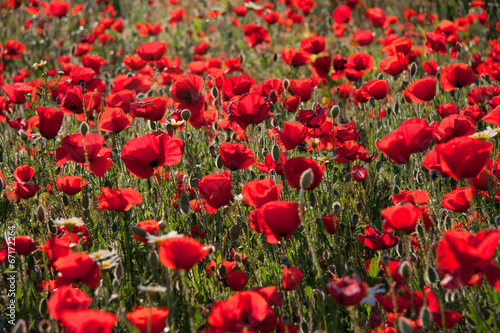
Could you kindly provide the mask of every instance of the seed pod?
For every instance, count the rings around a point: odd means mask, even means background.
[[[36,213],[37,220],[40,222],[43,222],[45,220],[46,216],[46,212],[43,206],[41,205],[40,204],[37,208]]]
[[[89,131],[89,126],[86,122],[82,122],[80,125],[80,133],[85,136]]]
[[[423,306],[420,312],[419,317],[422,323],[422,328],[426,330],[431,329],[433,326],[433,318],[432,314],[427,306]]]
[[[181,213],[185,215],[189,213],[191,207],[190,206],[190,202],[189,198],[185,192],[183,192],[180,197],[179,202],[179,208],[181,212]]]
[[[191,117],[191,111],[187,109],[185,109],[181,112],[181,116],[183,120],[187,122]]]
[[[300,184],[300,188],[303,190],[307,189],[313,182],[314,180],[314,176],[313,172],[311,168],[310,168],[306,170],[301,174],[299,184]]]

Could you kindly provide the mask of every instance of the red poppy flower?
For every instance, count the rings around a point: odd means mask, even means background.
[[[305,51],[300,49],[292,48],[285,48],[281,50],[281,55],[286,64],[296,67],[305,65],[309,63],[310,61],[309,56],[311,55]]]
[[[232,197],[231,192],[231,174],[228,170],[218,174],[213,173],[202,178],[198,183],[198,189],[202,198],[206,201],[205,207],[209,213],[214,213],[218,209],[223,206],[229,203]]]
[[[191,112],[191,118],[189,119],[189,123],[197,128],[201,127],[201,124],[205,123],[203,116],[203,112],[205,105],[205,101],[204,97],[201,93],[204,86],[205,82],[200,76],[193,74],[186,74],[183,78],[174,82],[171,88],[171,96],[174,101],[177,109],[189,109]]]
[[[443,319],[442,315],[444,314],[444,318],[445,328],[448,329],[454,328],[455,324],[459,322],[462,316],[461,314],[457,312],[452,310],[446,309],[442,311],[439,301],[430,286],[424,286],[424,294],[427,301],[426,303],[430,312],[431,312],[434,324],[437,327],[442,328],[443,323]]]
[[[361,88],[361,91],[367,100],[371,97],[372,97],[377,100],[379,100],[385,98],[389,92],[389,89],[388,84],[386,80],[380,80],[376,79],[368,82]]]
[[[192,238],[184,236],[173,237],[163,240],[159,251],[159,257],[162,264],[168,268],[180,270],[189,270],[204,258],[209,253],[209,248]]]
[[[250,227],[259,233],[263,233],[266,237],[266,241],[271,244],[275,244],[281,241],[282,238],[287,241],[289,240],[292,235],[301,223],[301,220],[299,211],[300,207],[299,204],[286,201],[272,201],[265,204],[259,208],[254,210],[248,215],[251,222]]]
[[[366,178],[368,171],[367,169],[358,164],[357,164],[353,166],[351,173],[352,179],[357,182],[363,181]]]
[[[399,230],[403,231],[408,235],[416,231],[416,225],[422,214],[422,211],[412,203],[405,203],[405,204],[393,206],[387,208],[381,211],[381,213],[384,218],[384,222],[382,228],[384,232],[390,232],[395,230]]]
[[[102,67],[106,61],[105,59],[96,55],[91,55],[87,54],[82,57],[82,66],[90,68],[94,70],[96,74],[100,74],[100,71]]]
[[[396,76],[398,75],[408,68],[408,62],[407,57],[402,53],[400,52],[392,56],[387,57],[381,60],[379,66],[381,71],[388,74],[392,76]]]
[[[224,301],[219,301],[213,305],[207,322],[216,330],[223,332],[239,332],[245,330],[247,326],[256,327],[260,326],[266,319],[270,312],[274,312],[270,308],[266,299],[256,291],[244,291],[242,292],[237,292]]]
[[[127,319],[138,329],[140,333],[158,333],[162,332],[165,326],[166,319],[169,313],[169,309],[165,308],[166,307],[154,308],[140,307],[132,312],[126,315]]]
[[[433,32],[430,32],[425,34],[425,35],[427,39],[425,46],[431,49],[435,52],[439,52],[441,54],[445,54],[447,53],[446,42],[446,36],[443,34],[437,34]]]
[[[287,267],[286,265],[283,269],[283,272],[282,285],[285,290],[295,290],[300,284],[304,275],[304,273],[298,268],[293,266]]]
[[[45,13],[50,17],[54,17],[61,18],[67,15],[69,8],[71,4],[72,3],[58,0],[54,0],[49,3],[47,8],[45,9]]]
[[[253,153],[249,148],[242,144],[238,143],[234,143],[224,142],[219,147],[219,152],[224,166],[232,171],[242,170],[247,168],[254,164],[255,160],[255,157]]]
[[[103,148],[105,139],[101,135],[94,133],[89,133],[84,136],[80,133],[76,133],[62,138],[61,147],[57,148],[56,153],[57,165],[61,166],[69,161],[73,161],[79,164],[84,164],[89,163],[90,169],[96,176],[100,177],[104,176],[105,172],[114,164],[109,159],[111,156],[111,152],[109,148]]]
[[[318,54],[325,51],[326,38],[323,36],[312,36],[314,37],[305,38],[301,41],[300,45],[303,50],[310,54]]]
[[[313,173],[313,179],[311,184],[303,190],[314,190],[320,183],[322,179],[325,168],[325,162],[320,166],[313,160],[308,158],[300,157],[296,157],[286,161],[284,165],[284,170],[287,180],[289,184],[292,188],[301,189],[300,184],[300,179],[302,175],[306,170],[311,169]]]
[[[456,105],[452,102],[448,102],[450,103],[440,105],[436,105],[436,110],[441,117],[441,118],[445,118],[450,115],[454,114],[458,114],[459,110],[460,112],[460,107]]]
[[[443,195],[443,199],[441,203],[445,208],[451,211],[458,212],[465,212],[469,209],[471,201],[473,198],[473,194],[470,188],[464,188],[458,187],[451,192]]]
[[[27,236],[18,236],[14,238],[14,248],[16,252],[19,256],[24,255],[22,256],[26,256],[32,253],[37,248],[35,243],[31,237]]]
[[[254,93],[248,93],[231,99],[227,107],[227,111],[229,115],[229,119],[236,122],[244,131],[250,124],[259,124],[263,122],[269,112],[270,103],[261,96]]]
[[[102,210],[110,210],[118,212],[128,211],[134,205],[138,205],[142,204],[142,197],[139,192],[132,188],[128,188],[118,189],[116,186],[112,189],[105,187],[101,188],[101,194],[99,197],[99,203],[98,208]]]
[[[332,14],[333,19],[339,24],[347,23],[350,21],[351,17],[351,9],[346,5],[341,5],[336,8]]]
[[[326,56],[318,57],[312,62],[311,63],[311,70],[317,79],[321,79],[323,83],[326,83],[326,78],[330,73],[332,65],[332,60],[331,56]]]
[[[97,128],[102,131],[114,133],[120,133],[131,125],[133,118],[132,116],[125,113],[124,109],[117,107],[106,107],[99,117],[99,122]]]
[[[492,111],[482,118],[480,119],[490,124],[500,126],[500,106],[496,106]]]
[[[224,101],[229,101],[231,98],[245,94],[249,92],[255,83],[254,79],[247,75],[237,76],[231,77],[225,80],[223,85],[223,89]]]
[[[36,110],[38,114],[39,120],[38,127],[41,135],[46,138],[49,139],[56,137],[62,125],[64,119],[64,115],[63,111],[50,107],[37,107]]]
[[[318,104],[314,110],[310,109],[299,109],[299,111],[296,115],[296,120],[306,127],[311,128],[317,128],[321,127],[326,120],[328,113],[327,108],[322,106]]]
[[[15,170],[13,175],[15,180],[12,185],[14,191],[18,202],[19,198],[26,199],[34,196],[40,188],[37,184],[28,183],[33,177],[35,173],[34,168],[28,165],[19,165]]]
[[[440,166],[443,172],[449,175],[455,179],[471,178],[476,176],[484,166],[493,148],[493,144],[469,137],[459,137],[442,144],[437,145],[435,148]]]
[[[8,40],[4,45],[2,53],[2,57],[5,59],[17,59],[23,56],[23,53],[26,49],[26,45],[16,40]]]
[[[5,93],[11,102],[17,104],[24,104],[26,101],[26,94],[33,94],[34,88],[33,86],[26,83],[15,83],[13,84],[4,84],[1,88]]]
[[[314,84],[311,79],[306,79],[302,80],[296,79],[294,79],[290,81],[289,92],[293,94],[294,96],[298,96],[302,102],[306,102],[310,100],[312,96],[312,92],[314,88]]]
[[[297,110],[301,101],[301,97],[299,96],[290,96],[284,99],[283,100],[283,107],[288,111],[292,113],[295,113]]]
[[[351,306],[359,304],[364,297],[366,296],[366,292],[368,288],[368,285],[360,279],[356,274],[351,277],[344,277],[336,281],[329,282],[327,285],[328,292],[335,302],[345,306]]]
[[[48,255],[50,262],[54,262],[60,258],[64,257],[71,253],[70,245],[74,241],[68,236],[64,236],[60,237],[56,236],[48,240],[44,243],[41,249]]]
[[[178,7],[178,8],[173,9],[171,13],[169,14],[170,18],[169,23],[170,26],[174,26],[176,25],[184,19],[185,15],[185,10],[182,8]]]
[[[476,132],[476,128],[474,124],[469,117],[462,116],[454,114],[446,117],[442,121],[434,130],[433,140],[438,144],[444,143],[449,141],[454,138],[458,137],[469,136]]]
[[[91,288],[95,288],[99,286],[101,274],[99,267],[89,254],[83,253],[71,253],[54,261],[54,267],[58,270],[61,275],[61,278],[71,283],[76,282],[82,282]]]
[[[375,37],[374,33],[370,30],[363,30],[352,34],[352,39],[351,43],[356,47],[356,45],[359,46],[363,46],[368,45],[373,41]]]
[[[123,160],[128,171],[138,178],[148,178],[153,175],[155,168],[164,165],[175,165],[181,161],[184,150],[184,143],[177,137],[173,135],[171,136],[162,132],[153,133],[149,133],[140,137],[129,140],[124,146],[121,155],[121,159]]]
[[[413,118],[402,123],[398,129],[377,142],[377,147],[394,162],[400,164],[404,164],[408,162],[411,154],[426,151],[432,139],[433,128],[429,126],[424,119],[417,118]]]
[[[106,97],[106,107],[121,108],[126,114],[130,113],[130,105],[135,101],[136,97],[136,91],[124,89],[117,92],[111,94]]]
[[[268,202],[273,201],[277,201],[281,193],[282,185],[280,183],[277,187],[272,179],[267,178],[265,179],[254,180],[245,184],[242,191],[242,194],[245,201],[249,206],[260,207]]]
[[[299,145],[304,142],[308,134],[306,127],[299,123],[285,121],[284,123],[283,130],[281,131],[275,128],[273,130],[276,135],[276,143],[280,145],[280,146],[283,151],[287,151],[291,150],[295,148]]]
[[[67,286],[59,286],[56,290],[48,300],[48,309],[51,316],[56,320],[60,320],[62,313],[67,310],[73,310],[77,311],[82,310],[86,310],[92,301],[92,298],[87,297],[86,293],[78,289]]]
[[[374,228],[368,225],[365,225],[365,234],[358,234],[358,239],[361,244],[373,250],[380,250],[389,249],[395,246],[399,243],[400,237],[394,236],[390,233],[386,232],[379,232]]]
[[[352,69],[356,71],[371,71],[373,68],[375,63],[373,57],[367,53],[362,52],[358,52],[350,55],[347,60],[346,67]]]
[[[154,41],[153,42],[149,42],[141,44],[135,52],[143,61],[147,62],[160,60],[163,57],[169,45],[162,42]]]
[[[382,50],[390,56],[395,56],[399,53],[401,53],[406,56],[410,53],[412,45],[412,41],[410,38],[406,37],[399,37],[390,42],[390,44],[385,46]]]
[[[243,290],[248,282],[249,277],[248,276],[245,272],[241,271],[237,270],[239,271],[234,271],[227,277],[227,281],[228,285],[232,290],[239,291]]]
[[[322,221],[325,228],[328,233],[333,235],[334,234],[340,230],[340,215],[333,214],[335,215],[329,215],[322,218]]]
[[[433,99],[436,93],[436,85],[437,79],[430,77],[426,77],[417,80],[410,84],[406,90],[407,95],[413,103],[421,103],[427,101],[429,101]]]
[[[138,223],[137,226],[145,231],[150,235],[159,236],[160,230],[159,224],[158,221],[154,220],[146,220]],[[134,240],[135,239],[143,243],[148,243],[148,240],[133,233]]]
[[[78,333],[94,332],[107,333],[111,333],[114,326],[118,319],[116,315],[98,310],[68,310],[63,312],[60,317],[60,322],[62,323],[65,332]]]
[[[385,14],[384,10],[383,10],[379,8],[371,8],[366,11],[366,15],[368,18],[370,22],[373,27],[383,27],[386,20]]]
[[[423,62],[423,68],[427,73],[429,75],[436,75],[438,71],[438,66],[436,61],[432,59],[427,62]]]
[[[284,152],[282,152],[281,155],[279,162],[275,162],[272,156],[272,154],[268,154],[265,156],[264,163],[256,163],[256,168],[265,173],[270,173],[272,169],[273,170],[279,175],[284,175],[283,166],[283,165],[286,161],[287,160]]]
[[[59,189],[64,193],[68,195],[74,195],[80,192],[83,188],[87,186],[87,181],[83,178],[79,176],[61,176],[56,179],[56,184]]]
[[[247,24],[242,29],[244,33],[246,43],[252,48],[259,44],[264,43],[271,44],[270,37],[270,33],[266,29],[259,25],[255,24]]]
[[[473,70],[468,65],[461,63],[455,63],[445,67],[441,73],[440,80],[441,85],[444,91],[450,91],[470,85],[475,82],[476,77]]]
[[[437,248],[437,269],[440,274],[448,273],[457,277],[461,285],[466,285],[476,272],[491,273],[494,272],[487,270],[488,266],[496,266],[493,260],[493,257],[500,241],[500,233],[496,230],[491,229],[489,230],[484,230],[476,234],[464,231],[449,230],[444,232],[444,236],[440,241]]]

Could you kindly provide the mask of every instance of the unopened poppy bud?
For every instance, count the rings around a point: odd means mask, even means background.
[[[418,223],[416,227],[416,230],[419,237],[423,239],[425,235],[424,226],[423,228],[422,224]]]
[[[274,53],[273,56],[273,62],[276,62],[278,58],[278,54],[276,53]]]
[[[216,149],[215,145],[210,145],[209,147],[209,151],[212,157],[216,157],[217,153],[216,154]]]
[[[323,255],[323,259],[328,260],[330,258],[330,254],[328,250],[324,250]]]
[[[285,90],[289,90],[288,89],[290,85],[290,81],[287,79],[286,78],[283,82],[283,86]]]
[[[11,331],[13,333],[24,333],[28,332],[26,321],[23,319],[19,319],[14,327]]]
[[[0,194],[2,192],[4,188],[4,184],[2,180],[0,178]]]
[[[426,269],[424,277],[426,281],[427,284],[433,284],[437,282],[438,278],[436,270],[432,267],[430,266]]]
[[[363,206],[362,202],[358,202],[356,205],[356,210],[359,212],[362,210]]]
[[[124,276],[124,269],[122,264],[119,264],[115,267],[114,274],[117,279],[122,279]]]
[[[215,160],[215,166],[219,169],[221,169],[223,167],[223,163],[222,159],[220,155],[218,155]]]
[[[274,144],[272,148],[272,153],[273,161],[276,163],[278,163],[281,157],[281,155],[280,150],[278,145]]]
[[[410,72],[408,70],[404,70],[401,74],[401,78],[403,82],[404,83],[408,83],[410,80]]]
[[[402,279],[407,280],[410,278],[411,272],[411,268],[410,264],[406,261],[404,261],[400,264],[399,269],[399,274],[404,278]]]
[[[208,250],[209,250],[208,254],[212,254],[214,253],[216,249],[215,250],[215,246],[211,245],[208,245]]]
[[[35,258],[30,254],[27,258],[27,266],[28,270],[32,271],[35,267],[36,261],[35,263]]]
[[[332,119],[334,119],[339,115],[340,111],[340,107],[338,105],[334,105],[331,110],[331,115]]]
[[[268,110],[272,113],[276,112],[275,111],[275,105],[274,103],[270,103],[269,106],[270,109]]]
[[[497,227],[500,223],[500,215],[499,215],[495,217],[494,219],[494,223]]]
[[[301,328],[304,333],[308,333],[309,331],[309,325],[306,321],[302,321],[301,324]]]
[[[369,99],[369,103],[371,107],[375,107],[376,104],[375,99],[374,97],[370,97]]]
[[[396,116],[399,112],[399,102],[396,102],[394,105],[394,114],[396,114]]]
[[[45,208],[41,205],[40,205],[37,207],[36,214],[37,219],[39,222],[43,222],[44,221],[46,217],[46,213]]]
[[[173,125],[169,123],[167,123],[166,128],[166,132],[171,132],[173,129]]]
[[[292,266],[291,265],[289,258],[287,256],[283,256],[281,260],[282,264],[288,267]]]
[[[324,301],[325,299],[325,295],[323,291],[319,290],[315,290],[313,293],[319,300]]]
[[[112,285],[113,289],[118,289],[120,286],[120,280],[115,277],[112,282]]]
[[[235,261],[240,262],[242,262],[242,259],[240,254],[239,253],[235,253],[234,256]]]
[[[190,178],[189,183],[191,187],[196,188],[198,187],[198,179],[196,178]]]
[[[354,229],[355,229],[359,221],[359,215],[355,213],[351,215],[351,228]]]
[[[179,202],[179,208],[181,212],[181,213],[185,215],[189,213],[191,207],[190,206],[190,202],[189,198],[185,192],[183,192],[180,197]]]
[[[413,333],[413,328],[411,324],[407,322],[406,318],[402,316],[400,316],[398,322],[397,327],[398,325],[398,331],[404,333]]]
[[[236,241],[239,237],[241,232],[241,226],[240,224],[236,224],[230,228],[229,233],[230,238],[232,241]]]
[[[281,318],[283,322],[284,325],[287,326],[289,325],[291,321],[289,316],[287,315],[283,315]]]
[[[433,318],[432,314],[427,306],[423,306],[421,309],[419,316],[420,321],[421,319],[422,324],[422,328],[427,330],[428,329],[432,328],[433,324]]]
[[[484,77],[484,78],[490,85],[491,81],[491,78],[489,74],[486,74]]]
[[[418,70],[418,66],[414,61],[411,65],[410,69],[410,73],[413,78],[416,74]]]
[[[187,122],[191,117],[191,111],[189,109],[185,109],[181,112],[181,116],[183,120]]]
[[[138,226],[134,225],[133,224],[130,228],[133,234],[139,237],[144,238],[148,237],[148,232]]]
[[[455,51],[456,49],[457,53],[461,53],[462,49],[462,44],[461,46],[460,42],[456,42],[455,47]]]
[[[333,213],[337,215],[340,214],[341,210],[341,204],[338,202],[334,202],[332,206],[333,210]]]
[[[339,191],[335,189],[333,192],[333,195],[337,197],[340,197],[340,195]]]
[[[56,234],[57,232],[57,228],[53,221],[51,220],[49,220],[48,225],[49,232],[52,234]]]
[[[218,271],[218,275],[220,279],[224,279],[225,278],[227,273],[227,269],[225,265],[221,264],[218,268],[217,273]]]
[[[20,137],[22,141],[26,141],[28,140],[28,136],[25,131],[21,129],[20,131],[19,129],[19,133],[18,131]]]
[[[87,194],[85,190],[84,192],[83,190],[82,195],[81,205],[83,209],[88,209],[90,203],[89,202],[88,192]]]
[[[52,326],[50,321],[46,319],[42,319],[38,324],[38,330],[42,333],[46,333],[51,332]]]
[[[43,318],[47,313],[48,307],[48,303],[46,298],[43,298],[40,303],[38,308],[39,312],[39,313]]]
[[[148,121],[148,125],[149,127],[152,131],[156,131],[157,127],[156,122],[154,121]]]
[[[310,191],[309,194],[309,200],[311,207],[315,207],[317,202],[316,197],[316,196],[313,191]]]
[[[212,97],[215,99],[217,99],[219,94],[217,87],[213,86],[215,87],[212,87],[211,92]]]
[[[86,122],[82,122],[80,125],[80,133],[85,136],[88,132],[89,131],[89,127],[87,123]]]
[[[150,264],[153,269],[157,269],[159,265],[159,257],[157,252],[156,251],[151,251],[148,257],[148,260]]]
[[[379,73],[377,77],[378,80],[382,80],[384,78],[384,74],[383,73]]]
[[[344,181],[345,182],[349,182],[352,178],[352,174],[349,172],[347,173],[345,173],[343,177]]]
[[[303,190],[307,189],[313,182],[314,180],[314,174],[311,168],[310,168],[306,170],[301,174],[299,184],[300,184],[300,188]]]

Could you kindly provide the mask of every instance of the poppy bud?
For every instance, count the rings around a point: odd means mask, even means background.
[[[288,326],[289,325],[291,321],[289,316],[287,315],[283,315],[281,318],[285,326]]]
[[[332,206],[333,210],[333,213],[337,215],[339,215],[341,210],[341,204],[338,202],[334,202]]]
[[[115,277],[112,282],[112,286],[114,289],[118,289],[120,286],[120,280]]]
[[[317,202],[316,197],[313,191],[310,191],[309,194],[309,200],[311,207],[315,207]]]
[[[195,178],[190,178],[189,181],[190,186],[194,188],[197,188],[198,186],[198,179],[194,177]]]
[[[21,130],[18,131],[18,133],[22,141],[26,141],[28,140],[28,136],[25,131],[21,129]]]
[[[274,144],[272,148],[272,153],[273,161],[276,163],[278,163],[281,157],[281,155],[280,150],[278,145]]]
[[[362,210],[363,206],[362,202],[358,202],[356,205],[356,210],[359,212]]]
[[[42,319],[38,324],[38,330],[42,333],[46,333],[51,332],[51,330],[52,326],[50,321],[46,319]]]
[[[229,233],[230,238],[232,241],[236,241],[239,237],[241,232],[241,226],[240,224],[236,224],[230,228]]]
[[[181,213],[185,215],[189,213],[190,209],[190,202],[189,198],[185,192],[183,192],[180,197],[179,202],[179,206]]]
[[[52,234],[56,234],[57,232],[57,228],[53,221],[51,220],[49,220],[48,225],[49,232]]]
[[[234,256],[235,261],[240,262],[242,262],[242,259],[240,254],[239,253],[235,253]]]
[[[27,327],[26,321],[23,319],[19,319],[14,327],[11,332],[14,333],[24,333],[28,332]]]
[[[402,316],[400,316],[398,322],[397,327],[398,325],[398,331],[404,333],[411,333],[413,332],[413,328],[411,324],[407,322],[406,318]]]
[[[410,72],[408,70],[404,70],[401,74],[401,78],[403,82],[404,83],[408,83],[410,80]]]
[[[133,224],[130,228],[133,234],[139,237],[143,238],[147,238],[149,234],[147,231],[138,226],[134,225]]]
[[[418,223],[416,227],[417,234],[419,237],[423,239],[425,235],[424,228],[422,225],[423,224]]]
[[[500,215],[499,215],[495,217],[494,219],[494,223],[497,227],[500,223]]]
[[[27,259],[27,262],[28,270],[30,270],[30,271],[34,269],[36,263],[34,258],[33,255],[30,254]]]
[[[39,306],[38,311],[39,309],[39,313],[43,318],[47,313],[48,307],[48,303],[46,298],[43,298],[40,303]]]
[[[359,215],[357,214],[352,214],[351,217],[351,228],[354,229],[355,229],[359,221]]]
[[[491,84],[491,78],[489,74],[486,74],[484,77],[484,79],[489,83],[487,84]]]
[[[40,222],[43,222],[45,220],[46,216],[46,212],[43,206],[41,205],[40,204],[37,208],[36,213],[37,220]]]
[[[219,94],[217,87],[213,86],[215,87],[212,87],[211,92],[212,97],[215,99],[217,99]]]
[[[88,194],[85,190],[84,192],[83,190],[82,195],[81,205],[83,209],[88,209],[89,205],[89,199]]]
[[[325,296],[324,292],[323,292],[320,290],[314,290],[313,294],[317,297],[318,297],[319,300],[323,302],[325,300]]]
[[[457,53],[461,53],[462,49],[462,44],[461,46],[460,42],[456,42],[455,47],[455,51],[456,49]]]
[[[402,276],[404,280],[408,280],[410,278],[411,272],[411,268],[410,264],[406,261],[404,261],[400,264],[399,268],[399,272],[398,273]]]
[[[89,129],[89,127],[87,123],[86,122],[82,122],[80,125],[80,133],[84,136],[88,133]]]
[[[276,53],[274,53],[273,56],[273,62],[276,62],[278,58],[278,54]]]
[[[438,278],[437,273],[433,267],[430,266],[426,268],[425,275],[424,277],[427,284],[432,284],[436,283]]]
[[[374,97],[370,97],[369,102],[369,103],[371,107],[375,107],[376,103],[375,105],[375,99]]]
[[[418,70],[418,66],[414,61],[411,65],[410,70],[410,74],[413,78],[415,76]]]
[[[301,326],[301,328],[304,333],[308,333],[309,331],[309,325],[306,321],[302,321]]]
[[[224,279],[227,273],[227,269],[225,265],[224,266],[223,264],[218,267],[218,275],[220,279]]]
[[[160,262],[158,254],[156,251],[151,251],[148,257],[148,260],[150,264],[153,269],[157,269],[159,265]]]
[[[377,77],[377,80],[382,80],[384,76],[384,74],[383,73],[379,73]]]
[[[281,260],[282,264],[288,267],[292,266],[291,265],[289,258],[287,256],[283,256]]]
[[[333,192],[333,195],[337,197],[340,197],[340,192],[339,194],[338,190],[335,189]]]
[[[289,90],[288,89],[290,85],[290,81],[287,79],[286,78],[283,82],[283,86],[285,90]]]
[[[221,155],[217,155],[216,159],[215,160],[215,166],[219,169],[221,169],[223,167],[223,163]]]
[[[340,107],[338,105],[334,105],[331,110],[331,115],[332,119],[334,119],[339,115],[340,111]]]
[[[63,195],[63,198],[62,196],[64,206],[69,206],[69,199],[67,195]]]
[[[330,258],[330,254],[328,250],[325,250],[323,253],[323,259],[328,260]]]
[[[423,306],[420,312],[419,317],[422,323],[422,328],[426,330],[432,328],[433,324],[433,318],[432,314],[427,306]]]
[[[403,242],[399,242],[397,245],[396,249],[398,254],[402,257],[403,257],[404,253],[404,251]]]
[[[185,109],[181,112],[181,116],[184,121],[188,121],[191,117],[191,111],[187,109]]]
[[[118,279],[122,279],[124,276],[124,269],[122,264],[118,264],[115,269],[114,272],[115,277]]]
[[[313,183],[314,179],[314,174],[311,168],[310,168],[306,170],[301,174],[299,183],[302,190],[306,189]]]
[[[156,131],[156,127],[157,127],[155,122],[150,120],[149,122],[148,120],[148,126],[152,131]]]
[[[349,182],[352,178],[352,174],[349,172],[347,173],[345,173],[343,177],[344,181],[345,182]]]

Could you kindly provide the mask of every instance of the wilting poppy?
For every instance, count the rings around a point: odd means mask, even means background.
[[[126,316],[129,321],[138,329],[140,333],[158,333],[162,332],[165,326],[166,319],[169,313],[169,309],[165,308],[166,307],[154,308],[140,307],[134,311],[127,314]]]
[[[269,178],[264,179],[254,180],[245,184],[242,191],[242,194],[245,201],[249,206],[260,207],[269,202],[278,200],[281,193],[282,183],[276,186],[274,181]]]
[[[369,248],[373,250],[380,250],[392,248],[398,244],[400,239],[396,236],[394,236],[390,233],[386,232],[379,232],[374,228],[368,225],[365,225],[365,234],[358,234],[358,239],[360,243]]]
[[[119,189],[116,187],[112,188],[103,187],[101,190],[101,194],[99,197],[99,203],[98,208],[102,210],[109,210],[119,212],[128,211],[134,205],[138,205],[142,204],[142,197],[140,193],[136,190],[132,188],[127,188]]]
[[[322,179],[325,168],[325,162],[320,166],[313,160],[308,158],[302,157],[296,157],[286,161],[284,165],[284,171],[288,182],[292,188],[301,189],[300,183],[300,179],[302,175],[306,170],[311,169],[313,173],[313,179],[311,184],[303,190],[314,190],[320,183]]]
[[[445,67],[441,72],[440,81],[442,87],[444,91],[450,91],[470,85],[475,82],[476,77],[473,70],[468,65],[461,63],[455,63]]]
[[[283,269],[283,272],[282,285],[285,290],[295,290],[300,284],[304,275],[304,273],[298,268],[294,266],[287,267],[286,265]]]
[[[427,101],[429,101],[433,99],[436,93],[436,83],[437,79],[430,77],[426,77],[417,80],[410,84],[406,90],[407,95],[413,103],[421,103]]]
[[[154,41],[141,44],[137,50],[135,50],[135,53],[140,56],[143,61],[147,62],[160,60],[163,57],[169,45],[162,42]]]
[[[71,253],[54,261],[54,267],[58,270],[61,275],[61,278],[68,282],[66,283],[83,282],[91,288],[95,288],[99,286],[101,274],[99,267],[89,254],[85,253]]]
[[[231,192],[231,174],[228,170],[218,174],[213,173],[202,178],[198,183],[198,189],[203,200],[205,200],[205,207],[209,213],[214,213],[218,209],[223,206],[229,203],[232,197]]]
[[[180,270],[189,270],[209,253],[209,248],[192,238],[184,236],[179,236],[177,237],[171,237],[162,241],[159,252],[159,257],[162,264],[168,268]]]
[[[255,157],[253,153],[249,148],[242,144],[238,143],[234,143],[224,142],[219,147],[219,152],[224,166],[232,171],[240,170],[245,169],[253,165],[255,161]]]
[[[418,221],[422,215],[422,211],[412,203],[405,203],[403,204],[389,207],[381,211],[381,213],[384,218],[384,222],[382,228],[384,232],[390,232],[395,230],[399,230],[403,231],[408,235],[415,232],[416,226]]]
[[[74,195],[78,193],[86,186],[87,186],[87,180],[79,176],[61,176],[56,179],[56,184],[59,189],[64,193],[68,195]]]
[[[493,143],[483,141],[469,137],[459,137],[442,144],[437,145],[435,149],[437,154],[438,159],[441,170],[455,179],[471,178],[476,176],[484,166],[493,148]]]
[[[368,288],[367,284],[361,280],[359,276],[355,275],[351,277],[344,277],[336,281],[328,282],[327,287],[328,293],[330,294],[334,301],[342,305],[347,306],[353,306],[359,304],[364,297],[366,296],[366,292]]]
[[[92,332],[111,333],[113,327],[118,319],[116,315],[98,310],[69,310],[62,312],[60,318],[60,322],[62,323],[65,332],[80,333]]]
[[[121,158],[124,162],[127,169],[135,176],[141,178],[150,178],[156,168],[163,165],[175,165],[181,161],[184,150],[184,143],[178,137],[161,132],[153,133],[149,133],[140,137],[129,140],[123,147]]]
[[[78,289],[67,286],[61,286],[57,288],[57,289],[48,300],[48,309],[50,314],[55,320],[59,320],[63,312],[67,310],[73,310],[78,311],[87,309],[92,301],[92,299],[87,296],[86,293]]]
[[[300,208],[299,204],[286,201],[272,201],[265,204],[259,208],[254,210],[248,215],[251,222],[250,227],[259,233],[263,233],[266,237],[266,241],[271,244],[277,244],[282,238],[287,241],[295,231],[301,223]]]

